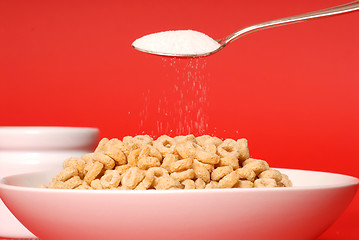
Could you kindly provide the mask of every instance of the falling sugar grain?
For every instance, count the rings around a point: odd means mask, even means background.
[[[206,70],[206,60],[202,58],[190,58],[186,59],[174,58],[163,58],[162,62],[166,75],[164,76],[169,83],[169,86],[165,87],[159,91],[155,88],[153,91],[147,90],[143,93],[143,106],[139,114],[141,119],[139,128],[140,132],[145,132],[148,134],[155,136],[160,134],[175,135],[193,134],[198,135],[205,133],[208,128],[208,103],[207,98],[209,73]]]
[[[160,132],[172,133],[176,135],[181,135],[193,133],[199,135],[204,133],[208,127],[208,116],[207,111],[208,105],[207,98],[208,84],[207,86],[208,76],[205,70],[206,64],[205,59],[197,58],[184,59],[176,58],[163,58],[164,67],[169,67],[173,69],[175,73],[175,80],[172,89],[163,91],[162,100],[158,103],[159,114],[161,117],[157,121],[157,131]],[[172,101],[167,101],[169,94]]]

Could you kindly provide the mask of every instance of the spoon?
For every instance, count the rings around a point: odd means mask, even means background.
[[[264,29],[305,21],[314,19],[319,18],[327,17],[351,12],[359,10],[359,0],[341,5],[321,10],[298,15],[264,22],[246,27],[237,31],[222,39],[216,40],[220,45],[214,50],[208,52],[197,54],[168,53],[162,52],[151,51],[151,50],[139,48],[133,45],[132,45],[136,50],[152,54],[164,56],[177,57],[200,57],[210,55],[218,52],[230,43],[239,38],[249,33]]]

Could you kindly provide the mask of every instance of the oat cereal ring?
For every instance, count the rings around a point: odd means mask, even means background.
[[[146,172],[153,172],[154,178],[153,182],[153,186],[157,185],[158,179],[163,176],[169,176],[169,172],[165,169],[161,167],[153,167],[155,168],[151,168]]]
[[[149,184],[144,184],[142,183],[146,180],[144,180],[138,184],[134,190],[145,190],[149,189],[149,187],[145,186]]]
[[[153,172],[154,176],[157,177],[165,176],[169,176],[169,172],[165,169],[161,167],[155,167],[148,169],[149,172]]]
[[[195,181],[196,190],[197,189],[204,189],[206,185],[206,184],[202,178],[197,178]]]
[[[232,171],[232,172],[223,177],[218,183],[219,188],[232,188],[239,180],[239,175],[236,171]]]
[[[204,136],[200,136],[196,138],[197,141],[199,145],[201,145],[203,147],[207,145],[215,145],[216,147],[220,145],[223,141],[217,137],[212,137],[208,135],[202,135]]]
[[[175,145],[176,143],[174,139],[166,135],[162,135],[153,142],[153,146],[158,149],[159,152],[164,155],[165,154],[173,154],[175,150]]]
[[[130,151],[130,150],[126,144],[122,141],[118,139],[117,146],[124,154],[125,152],[126,157],[127,157]]]
[[[145,176],[145,178],[139,183],[135,189],[136,190],[144,190],[149,189],[152,185],[154,181],[155,177],[155,172],[154,168],[153,168],[146,171]]]
[[[95,161],[90,165],[88,166],[88,170],[84,178],[84,180],[87,184],[91,184],[91,183],[102,171],[104,167],[104,166],[101,162]]]
[[[209,152],[207,152],[203,150],[197,150],[196,153],[196,159],[203,163],[207,164],[211,164],[213,165],[219,163],[220,159],[220,157],[216,154]]]
[[[196,189],[196,186],[194,181],[190,179],[187,179],[183,181],[182,184],[183,186],[184,184],[184,189]]]
[[[158,179],[158,180],[155,186],[154,186],[156,190],[166,190],[176,188],[174,189],[181,188],[182,188],[182,186],[180,182],[176,179],[173,178],[169,176],[163,176],[159,178]]]
[[[146,145],[141,142],[137,141],[134,140],[132,136],[127,136],[122,139],[124,140],[122,140],[126,148],[128,149],[129,153],[132,151],[141,147],[144,145]]]
[[[143,181],[138,184],[134,190],[146,190],[150,188],[152,184],[152,181],[150,184],[148,180],[146,180],[146,177]]]
[[[240,168],[236,170],[239,175],[240,179],[243,180],[248,180],[252,182],[255,180],[256,176],[255,172],[251,169],[245,168]]]
[[[134,137],[133,136],[133,141],[136,142],[141,143],[143,145],[152,145],[153,141],[153,138],[148,135],[138,135]]]
[[[206,185],[205,188],[206,189],[212,189],[219,188],[219,186],[218,182],[214,181],[212,181]]]
[[[201,135],[203,136],[199,136],[195,138],[198,144],[203,147],[206,145],[207,140],[208,140],[212,137],[208,135]]]
[[[218,166],[229,166],[233,167],[234,170],[239,168],[239,163],[238,159],[233,156],[229,155],[230,156],[226,156],[222,158],[220,158],[220,161]]]
[[[220,180],[222,178],[233,171],[233,168],[230,166],[224,166],[222,167],[218,167],[213,170],[211,174],[211,180],[216,181]]]
[[[150,136],[146,135],[138,135],[134,137],[127,136],[123,138],[123,142],[127,145],[130,151],[133,150],[140,148],[147,145],[152,145],[153,140]]]
[[[202,146],[205,151],[208,152],[212,153],[213,154],[217,154],[217,146],[214,144],[208,144],[203,146]]]
[[[277,184],[281,182],[282,178],[282,174],[277,170],[273,169],[269,169],[267,170],[266,170],[262,172],[258,175],[258,178],[271,178],[275,180]]]
[[[120,190],[134,190],[127,187],[127,186],[121,185],[115,189]]]
[[[126,149],[125,148],[124,144],[119,140],[115,138],[113,138],[107,142],[103,149],[103,153],[115,160],[118,165],[122,165],[127,163],[127,159],[125,153],[122,151]]]
[[[66,181],[64,182],[66,189],[73,189],[81,185],[83,181],[81,179],[79,176],[74,176],[72,177]]]
[[[87,162],[92,161],[93,161],[93,153],[88,153],[81,156],[82,161],[83,159],[87,164]]]
[[[193,164],[193,159],[191,158],[185,158],[187,159],[183,159],[173,162],[170,166],[170,172],[177,172],[186,170],[192,168]]]
[[[85,167],[86,163],[85,160],[84,160],[80,158],[75,158],[73,157],[68,159],[63,162],[63,168],[70,167],[72,167],[78,170],[78,174],[82,179],[85,173]]]
[[[63,181],[60,181],[54,180],[49,183],[49,188],[54,189],[67,189],[67,187]]]
[[[84,181],[83,180],[82,184],[75,188],[75,189],[84,190],[89,190],[94,189]]]
[[[205,183],[209,183],[211,179],[210,180],[211,176],[210,178],[210,172],[204,167],[201,166],[197,166],[193,168],[194,170],[195,176],[198,180],[199,178],[202,179]]]
[[[240,161],[243,161],[249,158],[249,154],[248,143],[247,139],[243,138],[239,139],[237,141],[239,148],[239,157],[238,157]]]
[[[90,160],[90,157],[88,161],[86,161],[86,162],[84,170],[84,174],[86,175],[87,173],[92,167],[95,161],[91,158]]]
[[[65,181],[54,180],[49,183],[49,188],[62,189],[72,189],[77,187],[82,184],[82,181],[79,176],[74,176]]]
[[[181,136],[177,136],[173,138],[177,144],[181,143],[190,142],[196,143],[196,137],[194,135],[190,134],[191,135]]]
[[[139,156],[139,158],[148,157],[154,157],[158,159],[160,161],[162,161],[162,155],[155,147],[148,145],[147,146],[143,146],[141,149]]]
[[[240,180],[232,187],[237,188],[253,188],[253,182],[248,180]]]
[[[266,188],[277,187],[277,183],[276,183],[275,179],[269,178],[259,178],[254,181],[254,188]]]
[[[67,167],[65,168],[53,178],[53,181],[60,181],[64,182],[73,177],[78,175],[78,170],[76,168],[72,167]]]
[[[251,158],[246,159],[248,160],[243,161],[242,165],[244,166],[250,163],[257,162],[258,161],[262,161],[262,160]]]
[[[160,160],[158,158],[154,157],[143,157],[139,159],[137,163],[137,167],[138,167],[143,170],[146,170],[152,167],[160,167],[161,165]]]
[[[195,158],[197,150],[201,148],[200,146],[195,143],[188,141],[189,142],[180,143],[176,144],[175,149],[180,156],[180,157],[185,158]]]
[[[173,163],[178,160],[178,156],[173,154],[165,154],[161,167],[167,169],[165,170],[170,171],[171,165]]]
[[[180,182],[181,182],[187,179],[193,179],[195,176],[194,170],[193,169],[189,169],[181,172],[174,172],[170,174],[171,177],[179,181]]]
[[[282,186],[287,187],[291,187],[293,186],[292,182],[286,174],[280,174],[282,175],[282,179],[279,185]]]
[[[94,152],[100,152],[104,150],[105,149],[105,145],[109,142],[109,139],[108,138],[104,138],[102,139],[101,139],[99,143]]]
[[[267,162],[262,160],[249,158],[250,159],[245,160],[242,164],[244,169],[250,169],[254,171],[256,175],[258,175],[262,172],[269,169],[269,166]]]
[[[106,170],[104,175],[101,177],[100,182],[103,188],[107,189],[114,188],[118,187],[120,183],[122,178],[118,172],[119,171],[113,170]]]
[[[127,157],[131,149],[130,150],[129,146],[122,141],[116,138],[112,138],[106,145],[105,144],[104,151],[106,151],[113,146],[117,149],[124,153],[126,157]]]
[[[221,138],[216,137],[212,137],[206,141],[206,145],[213,144],[217,147],[223,143],[223,140],[219,139]]]
[[[122,175],[130,168],[132,167],[128,164],[124,165],[116,166],[115,169],[120,175]]]
[[[63,168],[69,167],[73,167],[77,169],[77,165],[83,165],[78,167],[83,170],[82,167],[84,168],[84,166],[86,163],[86,161],[81,158],[74,157],[70,157],[65,160],[64,161],[62,165],[63,165]]]
[[[145,171],[142,170],[137,167],[132,167],[128,170],[127,170],[123,177],[121,181],[122,185],[125,186],[130,189],[133,189],[144,179],[145,175]]]
[[[91,188],[95,189],[96,190],[102,190],[103,188],[102,183],[101,185],[100,179],[97,179],[93,180],[90,184]]]
[[[125,136],[124,138],[123,136],[122,142],[127,145],[131,144],[133,140],[133,137],[131,136]]]
[[[129,165],[134,167],[137,166],[137,162],[139,157],[139,155],[141,151],[141,149],[134,149],[136,150],[132,150],[129,154],[127,160]]]
[[[235,140],[231,139],[226,139],[217,147],[217,151],[220,156],[223,157],[228,156],[232,156],[236,158],[238,158],[240,153],[239,152],[240,149],[239,148],[238,144]]]
[[[210,173],[211,172],[214,170],[214,165],[208,164],[207,164],[200,162],[196,159],[194,159],[193,164],[193,168],[199,167],[203,167],[207,169]]]
[[[100,152],[95,152],[93,156],[93,160],[101,162],[104,165],[106,170],[112,170],[115,166],[115,162],[112,158],[105,154]]]

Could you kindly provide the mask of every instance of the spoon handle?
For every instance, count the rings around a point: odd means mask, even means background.
[[[231,34],[224,39],[218,41],[224,46],[233,41],[249,33],[264,29],[295,23],[310,20],[317,18],[327,17],[335,15],[340,14],[348,13],[354,11],[359,10],[359,1],[355,1],[349,3],[329,8],[321,10],[284,18],[268,21],[261,23],[249,26]]]

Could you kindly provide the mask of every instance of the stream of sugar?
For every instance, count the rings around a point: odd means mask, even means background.
[[[184,59],[178,58],[163,58],[162,61],[166,72],[169,69],[174,72],[175,79],[169,79],[174,83],[171,87],[161,90],[159,98],[153,98],[149,89],[143,94],[144,106],[140,114],[140,129],[146,128],[145,124],[149,117],[149,111],[157,116],[155,123],[156,131],[148,134],[156,135],[160,134],[175,135],[183,135],[190,134],[201,135],[205,133],[208,128],[208,103],[207,98],[209,74],[206,70],[206,60],[203,58],[188,58]]]

